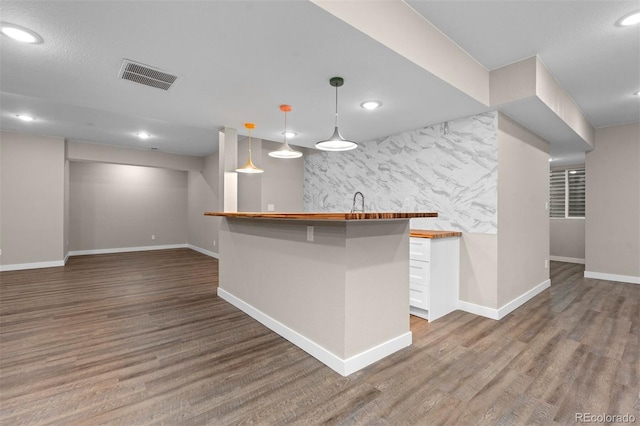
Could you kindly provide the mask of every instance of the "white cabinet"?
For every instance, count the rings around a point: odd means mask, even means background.
[[[410,292],[410,313],[428,320],[433,321],[457,309],[459,281],[459,237],[435,238],[420,238],[410,237]]]

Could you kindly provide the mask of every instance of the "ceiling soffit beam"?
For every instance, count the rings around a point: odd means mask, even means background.
[[[552,143],[569,143],[586,151],[594,148],[595,131],[580,109],[539,59],[535,56],[489,72],[486,68],[402,0],[392,0],[371,2],[357,1],[311,0],[316,5],[404,57],[452,86],[485,105],[493,107],[505,113],[530,130],[546,138]]]
[[[355,28],[471,97],[485,105],[489,106],[489,71],[455,43],[403,1],[399,0],[381,1],[354,1],[310,0],[316,5]]]
[[[583,142],[585,149],[589,150],[594,148],[595,131],[578,106],[557,81],[538,57],[534,56],[494,70],[490,72],[490,105],[508,113],[511,104],[528,100],[540,101],[547,108],[573,132]]]
[[[66,140],[65,145],[66,159],[70,161],[94,162],[164,168],[173,170],[201,172],[204,168],[204,158],[201,157],[132,148],[95,143],[72,140]]]

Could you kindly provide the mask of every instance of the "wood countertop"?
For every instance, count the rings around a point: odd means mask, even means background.
[[[363,212],[350,213],[346,212],[326,213],[304,213],[306,212],[292,213],[258,212],[205,212],[204,215],[237,218],[281,219],[306,220],[331,220],[335,221],[356,220],[387,220],[434,217],[439,215],[435,212],[418,212],[406,213],[384,212]]]
[[[454,231],[446,231],[424,230],[415,230],[411,229],[410,232],[410,237],[435,239],[440,238],[458,237],[462,236],[462,232]]]

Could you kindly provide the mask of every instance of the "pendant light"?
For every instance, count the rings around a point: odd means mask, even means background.
[[[245,123],[244,126],[248,129],[249,135],[249,144],[248,159],[246,164],[242,168],[238,168],[234,171],[241,173],[249,173],[253,174],[258,173],[263,173],[264,171],[254,165],[252,161],[251,150],[251,131],[255,128],[255,124],[251,123]]]
[[[328,151],[345,151],[354,149],[358,147],[357,143],[345,139],[340,133],[338,129],[338,88],[344,84],[343,78],[339,77],[334,77],[330,79],[330,85],[336,88],[336,102],[335,125],[335,129],[333,134],[329,139],[315,143],[317,149]]]
[[[284,159],[293,158],[298,158],[302,156],[302,152],[294,150],[290,147],[287,141],[287,120],[286,122],[287,113],[292,110],[291,106],[287,105],[280,105],[280,110],[284,112],[284,142],[281,147],[277,150],[269,152],[269,156],[277,158],[286,158]]]

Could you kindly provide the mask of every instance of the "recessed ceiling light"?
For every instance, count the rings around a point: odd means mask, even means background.
[[[572,170],[568,172],[571,174],[575,174],[578,172],[576,170]]]
[[[361,102],[361,107],[365,108],[366,109],[371,110],[379,108],[382,104],[381,102],[377,101],[366,101],[362,103]]]
[[[33,121],[36,119],[32,116],[23,114],[17,114],[16,117],[23,121]]]
[[[553,160],[553,158],[549,158],[549,160],[547,161],[552,162]]]
[[[298,135],[297,134],[296,132],[287,131],[286,133],[286,137],[289,138],[293,138]],[[282,132],[281,135],[285,136],[285,132]]]
[[[635,92],[634,93],[635,96],[640,96],[640,91],[637,91]]]
[[[634,25],[640,23],[640,9],[639,11],[635,11],[620,18],[616,23],[619,26],[627,26]]]
[[[43,42],[43,40],[41,36],[29,29],[13,24],[2,22],[0,25],[0,32],[5,35],[17,41],[25,43],[35,44],[39,44]]]
[[[145,132],[140,132],[136,134],[140,139],[148,139],[152,136],[151,135]]]

